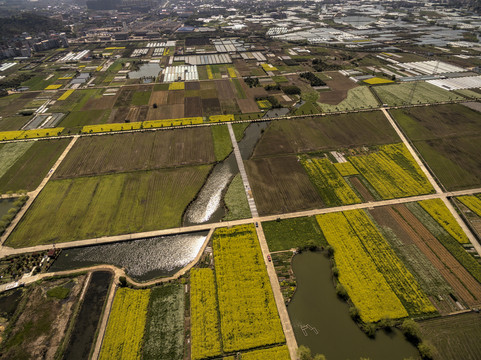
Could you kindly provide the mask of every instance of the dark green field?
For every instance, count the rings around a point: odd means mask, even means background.
[[[459,104],[446,105],[415,108],[407,110],[393,110],[392,114],[407,135],[413,142],[415,146],[436,176],[448,190],[453,190],[481,186],[481,160],[479,146],[481,139],[481,117],[479,113]]]

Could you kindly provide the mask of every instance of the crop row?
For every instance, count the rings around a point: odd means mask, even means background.
[[[222,228],[215,231],[213,238],[214,259],[216,270],[216,277],[221,324],[221,329],[224,352],[229,352],[249,349],[264,345],[283,343],[285,339],[273,295],[269,279],[265,267],[255,230],[254,225],[246,225],[230,228]]]
[[[65,128],[59,127],[57,128],[52,128],[40,129],[28,130],[8,131],[0,132],[0,141],[23,139],[37,138],[55,136],[59,136],[64,129]]]
[[[327,159],[309,158],[311,159],[301,159],[302,164],[306,170],[311,180],[318,190],[324,203],[328,206],[345,205],[362,202],[359,198],[346,182],[337,170],[335,166]]]
[[[203,117],[189,117],[187,118],[172,119],[160,120],[153,120],[141,122],[121,123],[102,124],[96,125],[88,125],[83,127],[82,130],[83,133],[93,133],[115,131],[133,130],[144,129],[167,127],[172,126],[177,126],[199,124],[203,123]]]
[[[353,156],[349,157],[349,160],[374,188],[383,199],[389,199],[401,197],[405,197],[431,193],[433,188],[403,144],[393,144],[380,146],[378,151],[367,155]]]
[[[468,238],[449,210],[444,204],[441,199],[432,199],[430,200],[420,201],[419,203],[423,209],[433,217],[445,230],[461,244],[469,244],[470,242]]]
[[[234,121],[234,115],[230,114],[226,114],[228,115],[213,115],[209,117],[209,122],[223,122]]]
[[[287,346],[281,346],[272,348],[256,350],[248,352],[242,354],[242,360],[263,360],[267,359],[272,360],[290,360],[289,352]]]
[[[318,222],[329,244],[333,247],[336,264],[339,270],[339,280],[346,290],[355,306],[359,309],[361,318],[367,322],[373,322],[385,318],[401,318],[409,315],[403,303],[407,305],[413,314],[435,311],[434,309],[412,275],[404,266],[364,212],[356,210],[351,212],[328,214],[317,216]]]
[[[334,165],[337,170],[341,175],[341,176],[345,177],[349,176],[358,175],[359,173],[355,167],[349,162],[345,162],[341,163],[334,163]]]
[[[191,349],[192,359],[195,360],[215,356],[221,354],[221,349],[219,329],[219,318],[217,308],[217,304],[214,273],[211,269],[205,268],[200,269],[192,269],[191,274],[191,332],[192,344]]]
[[[113,304],[99,358],[100,360],[107,359],[141,359],[141,348],[143,335],[146,321],[147,309],[149,301],[150,290],[135,290],[126,288],[122,288],[117,291]]]

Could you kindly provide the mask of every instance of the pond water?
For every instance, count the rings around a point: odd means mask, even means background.
[[[190,204],[185,213],[183,223],[184,227],[204,223],[212,223],[220,221],[225,215],[226,211],[223,200],[225,194],[230,183],[236,174],[239,172],[234,153],[232,152],[226,159],[215,166],[195,200]],[[243,159],[248,159],[252,153],[264,129],[268,126],[268,122],[253,122],[245,129],[245,135],[238,145]]]
[[[140,65],[138,70],[129,72],[129,78],[132,79],[148,78],[152,77],[156,78],[160,72],[161,70],[161,66],[157,63],[145,63],[147,64],[142,64]]]
[[[298,288],[287,308],[298,344],[307,346],[315,353],[324,354],[329,360],[342,359],[357,359],[364,357],[374,360],[381,359],[403,359],[411,357],[418,358],[418,351],[412,344],[405,340],[404,336],[396,329],[389,332],[379,330],[373,340],[363,333],[350,317],[348,313],[349,305],[337,297],[331,276],[330,261],[324,254],[317,252],[305,252],[295,256],[293,260],[293,269],[296,275]]]
[[[147,281],[154,278],[172,275],[195,259],[207,236],[207,232],[197,232],[170,236],[156,237],[108,244],[83,247],[63,250],[58,258],[53,264],[49,270],[51,272],[74,269],[101,264],[108,264],[123,268],[129,276],[138,281]]]
[[[18,199],[16,198],[10,198],[8,199],[1,199],[0,202],[0,218],[7,214],[9,209],[10,209],[13,207],[13,203]]]

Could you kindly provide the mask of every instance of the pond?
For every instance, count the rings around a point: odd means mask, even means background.
[[[168,236],[156,237],[101,245],[97,245],[63,250],[49,270],[51,272],[74,269],[103,264],[108,264],[123,268],[129,276],[138,281],[145,281],[164,276],[171,276],[194,260],[201,248],[207,236],[207,231]]]
[[[138,69],[139,70],[129,72],[129,77],[130,79],[151,78],[156,78],[160,72],[161,70],[161,66],[157,63],[144,63],[146,64],[141,64]]]
[[[288,311],[298,345],[304,345],[310,348],[313,353],[324,354],[329,360],[342,359],[357,359],[364,357],[372,360],[381,359],[403,359],[411,357],[418,358],[418,350],[405,339],[398,329],[388,332],[379,330],[373,340],[364,334],[350,317],[348,311],[349,305],[337,297],[331,276],[330,261],[325,255],[319,252],[305,252],[295,256],[293,260],[293,269],[297,279],[297,290],[288,306]]]

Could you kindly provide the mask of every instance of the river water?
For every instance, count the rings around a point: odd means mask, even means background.
[[[225,160],[215,165],[213,170],[195,200],[190,204],[185,213],[184,218],[183,225],[188,226],[205,223],[213,223],[221,221],[226,213],[223,198],[231,181],[239,171],[233,151]],[[268,126],[268,122],[253,122],[245,129],[245,135],[238,145],[242,157],[245,161],[250,157],[264,129]]]
[[[297,290],[288,306],[288,311],[298,344],[307,346],[315,353],[324,354],[329,360],[342,359],[357,359],[364,357],[372,360],[387,359],[393,360],[419,356],[416,348],[404,338],[400,331],[394,330],[390,332],[378,331],[374,340],[364,334],[349,316],[348,311],[349,305],[337,297],[331,276],[330,261],[324,254],[317,252],[304,252],[293,257],[293,269],[297,279]]]
[[[138,281],[147,281],[154,278],[172,275],[195,259],[206,239],[207,231],[169,236],[157,237],[121,242],[111,244],[90,246],[63,250],[49,270],[51,272],[74,269],[103,264],[108,264],[123,268],[129,276]]]

